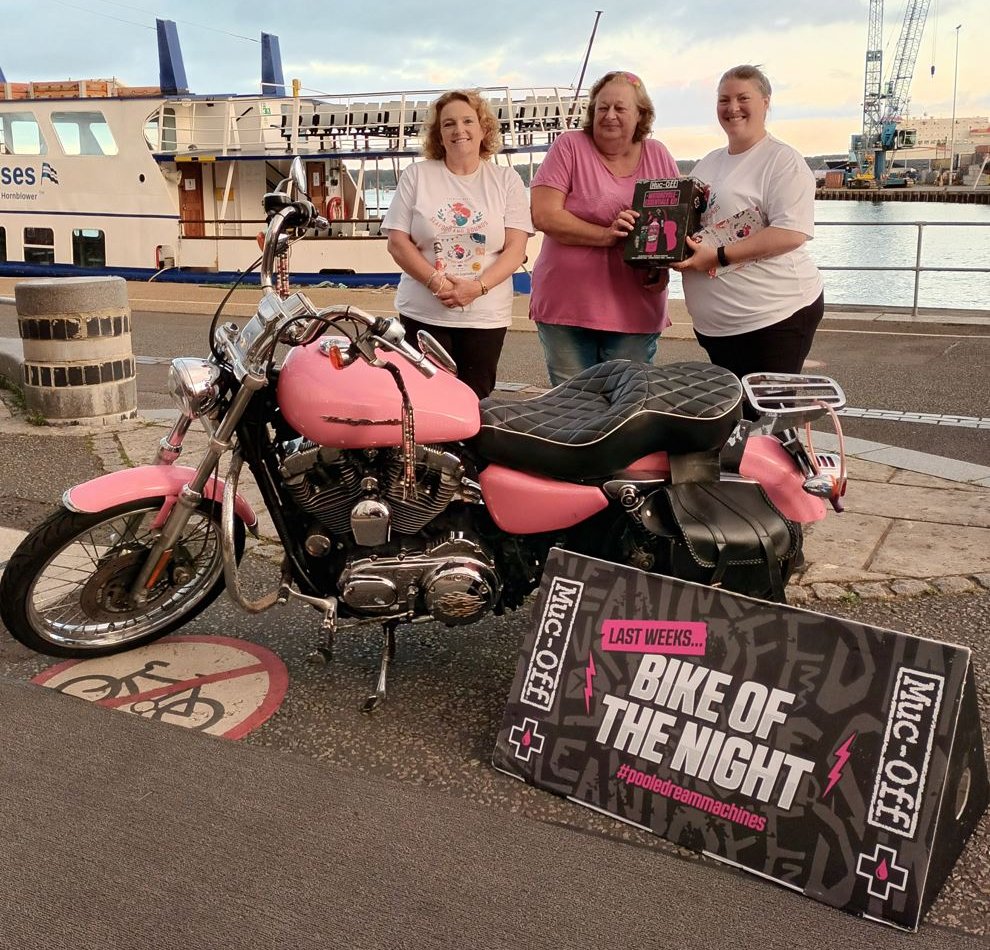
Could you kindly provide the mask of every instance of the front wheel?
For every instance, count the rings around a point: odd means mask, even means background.
[[[10,633],[27,647],[52,656],[82,658],[117,653],[157,639],[196,616],[220,594],[224,586],[218,505],[205,501],[192,514],[174,548],[166,566],[159,573],[142,604],[134,606],[128,592],[157,536],[156,520],[166,499],[158,497],[138,500],[98,513],[76,513],[60,508],[25,538],[8,562],[0,581],[0,616]],[[244,543],[244,523],[236,521],[236,558],[242,555]]]

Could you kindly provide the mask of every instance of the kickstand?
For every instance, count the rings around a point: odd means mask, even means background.
[[[396,644],[395,639],[395,631],[399,621],[389,620],[383,623],[384,642],[379,673],[375,691],[366,701],[361,709],[365,713],[371,713],[383,704],[386,697],[386,684],[388,668],[395,655]]]

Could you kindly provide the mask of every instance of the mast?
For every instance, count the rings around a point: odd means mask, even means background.
[[[589,60],[599,21],[602,14],[602,10],[597,10],[586,53],[583,62],[575,91],[570,114],[568,125],[571,125],[570,118],[574,117],[580,95],[586,69]]]
[[[595,11],[596,15],[593,27],[577,84],[576,92],[579,96],[581,90],[586,69],[589,60],[592,47],[601,15],[602,15],[602,10]]]

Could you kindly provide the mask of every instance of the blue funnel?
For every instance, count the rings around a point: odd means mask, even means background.
[[[262,74],[261,89],[262,95],[285,96],[285,89],[278,36],[262,32],[261,36],[262,52]]]
[[[189,92],[175,21],[156,19],[160,75],[160,87],[163,95],[177,95]]]

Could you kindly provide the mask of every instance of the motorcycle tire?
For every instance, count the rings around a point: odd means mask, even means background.
[[[24,539],[9,560],[0,579],[0,618],[14,638],[36,652],[58,657],[89,658],[121,652],[157,640],[196,616],[214,601],[225,587],[220,541],[219,506],[206,500],[194,511],[174,547],[171,559],[150,590],[146,602],[135,608],[125,597],[155,538],[152,527],[166,499],[151,496],[96,513],[77,513],[59,508]],[[238,562],[243,554],[245,535],[243,522],[235,520],[235,551]]]

